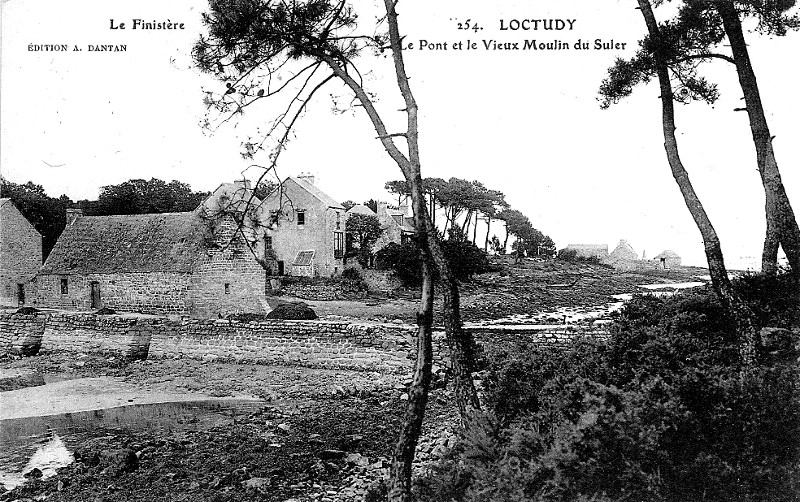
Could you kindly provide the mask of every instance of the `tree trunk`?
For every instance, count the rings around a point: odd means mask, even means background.
[[[476,242],[476,240],[478,223],[479,217],[478,219],[478,214],[476,211],[475,216],[475,221],[473,229],[473,237],[472,242],[474,246]]]
[[[762,272],[767,275],[774,276],[777,274],[777,259],[780,242],[779,241],[778,232],[774,227],[775,222],[773,218],[767,218],[767,226],[762,257]]]
[[[503,244],[503,249],[505,254],[509,253],[508,252],[507,244],[509,237],[508,227],[506,221],[505,230],[505,238]]]
[[[757,341],[749,310],[738,297],[731,285],[725,266],[719,238],[693,187],[688,174],[680,159],[675,132],[674,98],[667,63],[656,52],[657,71],[661,94],[662,110],[662,124],[666,154],[674,179],[678,185],[685,202],[702,236],[714,291],[735,322],[739,333],[744,339],[741,345],[742,359],[747,365],[753,361]],[[650,4],[649,0],[637,0],[646,23],[651,39],[660,44],[660,32]]]
[[[782,181],[772,145],[772,139],[761,100],[758,84],[751,63],[739,16],[733,3],[729,1],[714,2],[714,4],[723,21],[723,25],[731,47],[739,81],[743,92],[756,152],[758,168],[766,195],[765,206],[767,225],[767,231],[762,258],[762,268],[767,272],[774,272],[777,262],[777,242],[781,245],[789,261],[793,274],[800,277],[800,230]]]
[[[487,216],[487,230],[485,238],[484,248],[484,252],[488,252],[489,239],[490,227],[492,219],[491,216]]]
[[[421,430],[428,398],[428,393],[431,379],[432,355],[431,329],[433,316],[433,260],[429,253],[421,249],[423,281],[421,302],[417,317],[417,353],[412,380],[408,393],[408,400],[403,425],[394,452],[390,469],[390,484],[388,492],[388,500],[405,502],[411,500],[412,464]],[[417,189],[412,191],[412,199],[415,225],[421,234],[426,233],[427,229],[424,221],[426,214],[424,197],[420,198]]]
[[[466,213],[464,222],[462,226],[462,233],[466,241],[469,238],[467,237],[472,219],[472,211],[470,210],[469,209]]]
[[[460,306],[458,286],[445,259],[433,224],[424,202],[418,139],[418,108],[410,88],[404,66],[401,43],[395,7],[396,0],[384,0],[392,54],[398,86],[406,105],[407,128],[404,135],[408,146],[407,157],[395,144],[373,102],[362,86],[347,72],[346,65],[324,53],[319,56],[354,93],[367,113],[384,148],[401,170],[411,189],[415,222],[419,234],[424,266],[430,271],[436,270],[442,284],[443,304],[443,317],[446,337],[450,352],[456,399],[464,427],[469,427],[480,407],[477,393],[472,380],[474,353],[474,342],[471,335],[463,330],[460,314]],[[416,424],[424,418],[427,389],[423,388],[425,384],[425,354],[418,355],[414,381],[419,385],[411,389],[406,419],[393,462],[390,501],[411,501],[411,466],[420,429]],[[420,324],[430,323],[432,318],[419,319]]]

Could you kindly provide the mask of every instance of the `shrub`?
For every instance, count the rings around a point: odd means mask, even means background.
[[[28,306],[24,306],[19,308],[14,312],[17,314],[22,314],[29,315],[34,314],[40,312],[40,310],[34,307]]]
[[[536,346],[514,345],[487,347],[486,412],[483,422],[466,434],[461,444],[428,475],[420,480],[417,490],[421,500],[487,501],[492,500],[616,500],[797,501],[800,485],[800,372],[795,359],[763,358],[756,367],[742,368],[739,362],[736,331],[711,293],[707,291],[668,298],[636,297],[618,314],[606,344],[588,340],[576,340],[565,350]],[[769,318],[789,322],[796,305],[768,297],[774,286],[766,279],[747,278],[742,294],[751,305],[770,305]],[[783,328],[783,336],[793,333]]]
[[[462,240],[446,240],[442,242],[442,250],[450,266],[451,272],[458,280],[466,280],[470,278],[475,274],[480,274],[492,270],[486,253],[468,241]]]
[[[376,267],[381,270],[391,270],[402,283],[407,286],[416,286],[422,283],[422,265],[419,246],[412,241],[401,245],[392,242],[376,253]],[[449,239],[441,242],[442,250],[449,265],[452,273],[457,280],[467,280],[475,274],[483,273],[498,269],[491,265],[485,252],[468,241]]]
[[[404,244],[391,243],[379,250],[376,254],[376,267],[380,270],[391,270],[396,277],[406,286],[416,286],[421,284],[422,278],[421,270],[422,266],[419,247],[414,243],[410,241]]]
[[[350,267],[344,269],[341,274],[341,278],[352,281],[363,281],[363,277],[359,269],[354,267]]]
[[[295,302],[291,303],[284,303],[280,304],[267,314],[267,319],[294,320],[313,320],[318,318],[315,312],[305,302]]]

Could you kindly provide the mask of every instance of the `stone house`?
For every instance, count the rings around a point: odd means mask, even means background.
[[[272,192],[264,198],[261,207],[261,217],[267,229],[264,238],[270,272],[275,275],[320,276],[332,276],[341,273],[344,267],[346,211],[341,204],[318,188],[314,183],[314,177],[309,175],[301,175],[294,177],[288,177]]]
[[[652,258],[652,261],[655,262],[657,268],[665,269],[669,269],[673,268],[680,267],[681,263],[681,257],[675,252],[671,250],[666,250]]]
[[[600,260],[605,260],[609,256],[608,245],[604,244],[567,244],[566,249],[575,251],[577,257],[584,258],[594,258]]]
[[[377,240],[373,248],[376,251],[393,242],[400,244],[404,243],[417,232],[414,226],[413,217],[409,216],[409,209],[408,205],[404,204],[397,206],[392,206],[384,202],[378,202],[377,207],[377,215],[384,231],[383,235]]]
[[[42,237],[16,207],[9,198],[0,198],[0,305],[7,306],[16,306],[23,305],[30,294],[28,283],[32,280],[42,263]]]
[[[68,210],[67,225],[34,281],[36,294],[33,300],[37,306],[76,310],[92,310],[107,307],[117,310],[156,314],[175,314],[196,317],[216,317],[238,312],[263,312],[262,303],[265,299],[265,272],[256,255],[251,250],[249,238],[232,215],[220,213],[209,218],[209,208],[227,192],[234,191],[236,184],[225,184],[218,189],[193,212],[102,216],[83,216],[79,210]]]
[[[626,240],[622,239],[617,246],[608,256],[603,262],[609,264],[616,268],[625,269],[631,269],[635,268],[639,265],[639,256]]]

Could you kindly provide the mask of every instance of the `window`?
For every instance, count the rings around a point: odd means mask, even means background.
[[[334,258],[342,258],[344,253],[345,239],[344,232],[334,232]]]
[[[297,225],[304,225],[305,223],[305,211],[298,210],[297,213]]]
[[[66,278],[61,278],[60,280],[60,284],[61,294],[68,294],[68,279]]]
[[[228,295],[229,293],[230,295],[230,283],[224,283],[224,294]]]
[[[336,230],[340,230],[341,228],[341,216],[340,212],[337,211],[336,214]]]
[[[272,236],[265,235],[264,237],[265,249],[269,250],[273,249],[273,243]]]
[[[314,255],[314,250],[310,251],[300,251],[297,255],[295,260],[292,265],[295,266],[311,266]]]

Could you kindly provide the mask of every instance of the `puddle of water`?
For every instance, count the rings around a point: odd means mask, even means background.
[[[259,409],[263,403],[250,400],[215,400],[189,402],[134,405],[91,411],[48,416],[4,420],[0,421],[0,482],[9,490],[25,482],[24,474],[35,468],[41,469],[44,478],[53,475],[58,468],[66,466],[74,460],[72,452],[88,439],[117,434],[132,430],[156,430],[165,432],[187,430],[201,430],[232,423],[236,416],[248,415]]]

